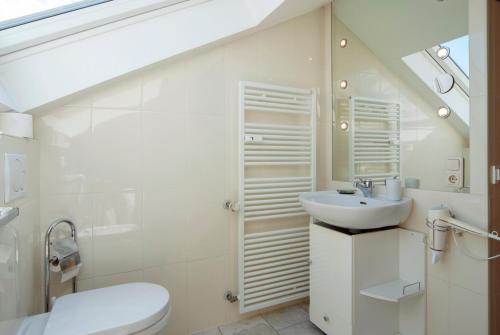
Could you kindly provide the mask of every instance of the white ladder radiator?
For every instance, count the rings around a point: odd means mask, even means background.
[[[301,89],[250,82],[240,82],[239,135],[239,200],[240,204],[239,221],[239,296],[241,313],[248,312],[305,297],[309,295],[309,226],[310,218],[301,206],[298,197],[301,192],[315,191],[316,183],[316,94],[314,90]]]
[[[379,184],[384,183],[387,178],[400,177],[400,105],[398,102],[386,101],[371,98],[351,96],[350,101],[351,124],[350,149],[350,163],[351,179],[358,178],[369,179]]]

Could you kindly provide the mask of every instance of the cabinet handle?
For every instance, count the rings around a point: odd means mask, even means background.
[[[323,319],[325,322],[329,322],[330,320],[330,318],[329,317],[325,315],[324,317],[323,315]]]

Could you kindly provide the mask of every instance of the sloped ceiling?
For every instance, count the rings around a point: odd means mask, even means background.
[[[352,31],[377,55],[382,59],[395,60],[438,44],[468,34],[468,0],[446,0],[442,1],[432,0],[335,0],[335,15]]]
[[[206,1],[193,1],[192,5],[173,6],[154,13],[150,12],[131,22],[126,20],[97,28],[0,57],[0,110],[13,110],[19,112],[31,111],[112,79],[161,61],[178,56],[191,50],[240,36],[251,31],[263,28],[306,13],[327,4],[330,0],[210,0]]]

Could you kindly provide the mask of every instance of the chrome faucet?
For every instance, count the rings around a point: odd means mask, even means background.
[[[373,195],[373,191],[374,187],[373,182],[372,180],[365,180],[361,178],[356,178],[353,182],[353,186],[360,190],[363,194],[366,197],[371,198]]]

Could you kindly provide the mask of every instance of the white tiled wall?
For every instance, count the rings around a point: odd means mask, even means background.
[[[26,197],[5,205],[19,207],[20,215],[6,226],[0,228],[0,251],[2,258],[2,266],[0,266],[0,321],[18,318],[38,312],[42,292],[40,284],[41,274],[40,270],[39,255],[41,251],[39,237],[39,154],[37,141],[18,139],[0,135],[0,206],[4,206],[4,153],[26,154],[28,164],[28,192]],[[5,263],[5,256],[15,257],[16,249],[17,244],[18,259],[17,266],[9,262],[10,266]]]
[[[163,64],[97,88],[63,106],[36,116],[36,141],[30,142],[0,137],[0,176],[3,176],[3,152],[27,152],[30,165],[30,195],[17,203],[21,208],[21,216],[12,223],[20,235],[22,287],[20,301],[13,312],[11,301],[0,299],[0,308],[10,307],[11,315],[1,314],[2,319],[38,312],[41,290],[40,243],[45,230],[52,220],[64,216],[76,220],[84,265],[79,282],[81,290],[127,282],[144,280],[159,283],[168,288],[172,296],[173,313],[169,323],[169,334],[185,334],[240,318],[236,306],[222,300],[225,289],[237,290],[236,216],[221,210],[223,199],[235,199],[237,192],[237,80],[244,79],[320,89],[321,115],[318,125],[318,186],[323,189],[336,187],[331,181],[331,131],[330,60],[329,9],[306,15],[215,49],[201,51],[170,63]],[[486,263],[478,263],[463,256],[453,245],[440,264],[428,267],[428,334],[486,334],[487,316]],[[414,198],[414,210],[407,224],[407,228],[426,231],[423,220],[429,207],[443,202],[454,209],[460,218],[486,226],[486,196],[481,191],[468,195],[415,190],[407,194]],[[459,240],[480,256],[485,254],[486,248],[484,241],[466,237]],[[483,101],[485,92],[478,92],[478,101]],[[480,145],[484,146],[484,139],[474,137]],[[479,154],[477,161],[485,159]]]
[[[323,51],[328,10],[319,10],[211,50],[202,50],[173,62],[165,63],[97,88],[59,108],[48,110],[36,116],[36,134],[40,141],[41,226],[42,232],[52,220],[62,216],[74,219],[77,225],[84,264],[79,282],[81,290],[130,281],[145,280],[159,283],[168,288],[172,296],[173,314],[169,322],[168,334],[184,334],[211,327],[240,318],[237,305],[224,302],[225,289],[237,292],[237,217],[221,208],[224,199],[235,199],[237,192],[237,143],[238,80],[252,80],[308,88],[315,87],[323,94],[325,60]]]

